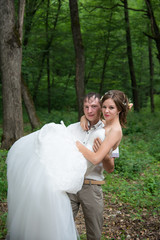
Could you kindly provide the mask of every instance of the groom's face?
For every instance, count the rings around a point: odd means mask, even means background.
[[[99,121],[101,112],[101,108],[100,103],[98,98],[95,98],[95,96],[92,97],[88,99],[87,97],[85,100],[83,106],[84,113],[86,117],[90,123],[91,126],[95,124]]]

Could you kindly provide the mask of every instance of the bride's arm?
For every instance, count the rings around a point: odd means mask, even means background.
[[[105,157],[102,162],[103,163],[103,167],[108,173],[112,173],[114,170],[114,159],[116,158],[111,157],[107,156],[109,157]]]
[[[105,138],[97,152],[93,152],[86,148],[84,145],[77,141],[76,144],[79,150],[84,156],[85,158],[95,165],[101,162],[110,151],[112,149],[119,143],[122,137],[122,133],[121,130],[117,129],[119,130],[114,129],[109,132]]]
[[[111,156],[107,154],[104,158],[102,162],[103,164],[103,168],[109,173],[113,172],[114,170],[114,157],[109,157]],[[102,140],[100,138],[96,138],[94,141],[94,144],[92,148],[93,148],[94,152],[97,152],[102,143]]]
[[[82,128],[84,131],[88,131],[89,129],[88,125],[88,121],[85,116],[86,115],[83,115],[80,120],[80,124]]]

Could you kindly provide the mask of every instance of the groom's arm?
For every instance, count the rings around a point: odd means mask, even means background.
[[[114,170],[114,160],[115,158],[107,156],[103,159],[102,164],[103,162],[103,167],[108,173],[112,173]]]

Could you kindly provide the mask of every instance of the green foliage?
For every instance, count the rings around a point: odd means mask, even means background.
[[[154,101],[155,109],[156,113],[158,111],[160,111],[160,95],[155,94],[154,97]],[[152,111],[150,109],[150,99],[148,98],[146,105],[145,111],[148,112]]]
[[[60,111],[52,110],[51,113],[48,113],[47,110],[45,110],[39,109],[37,112],[38,115],[41,120],[41,125],[45,125],[43,124],[52,122],[59,123],[61,122],[59,121],[63,121],[66,126],[68,126],[70,124],[78,121],[78,116],[77,112],[68,109],[68,111],[62,111],[64,110]]]
[[[133,179],[147,167],[151,165],[150,164],[160,160],[159,146],[160,144],[160,135],[157,129],[159,129],[159,119],[160,115],[159,113],[151,115],[150,113],[135,113],[131,112],[128,117],[128,124],[126,129],[124,129],[124,137],[120,145],[120,158],[115,160],[116,166],[116,171],[122,176],[131,179]]]
[[[24,39],[28,38],[27,44],[23,49],[23,57],[22,72],[30,91],[33,96],[37,90],[36,99],[35,103],[37,108],[47,107],[48,101],[48,85],[46,57],[43,59],[44,54],[49,53],[50,59],[50,78],[51,102],[52,108],[57,110],[64,109],[68,106],[77,110],[77,104],[75,86],[75,54],[71,28],[70,13],[68,1],[65,0],[61,2],[61,7],[59,12],[57,11],[58,7],[58,1],[54,1],[54,4],[50,4],[48,19],[48,30],[46,33],[46,17],[47,3],[42,1],[40,5],[36,5],[37,1],[31,3],[28,1],[26,5],[26,13],[24,21]],[[119,1],[88,0],[84,1],[79,1],[79,13],[85,57],[85,91],[99,91],[103,73],[104,73],[104,79],[102,93],[110,89],[119,89],[124,91],[130,97],[132,97],[132,90],[128,65],[126,46],[126,36],[124,16],[124,11],[123,7],[118,7]],[[142,32],[150,33],[148,31],[149,19],[145,16],[144,18],[144,12],[136,11],[129,11],[132,42],[133,56],[136,80],[140,98],[140,103],[141,107],[145,107],[149,94],[149,74],[148,51],[148,39]],[[155,54],[157,50],[153,41],[152,47],[153,51],[154,71],[154,89],[158,94],[160,91],[159,78],[159,65]],[[145,10],[146,6],[144,2],[140,1],[129,1],[129,7],[139,9]],[[159,21],[159,7],[154,0],[153,7],[157,21]],[[48,42],[51,38],[53,36],[49,49],[46,48]],[[61,101],[63,97],[67,98],[65,102]],[[106,67],[104,70],[105,60],[106,58]],[[37,9],[34,15],[31,14]],[[56,15],[58,17],[56,22]]]
[[[5,160],[6,162],[7,151],[5,150],[0,150],[0,190],[1,188],[0,195],[0,201],[2,201],[6,198],[7,188],[7,184],[6,169],[6,164]]]
[[[59,110],[59,112],[62,108],[62,111],[66,111],[66,110],[70,111],[71,109],[76,110],[77,110],[77,100],[74,88],[70,85],[73,84],[73,79],[71,78],[68,79],[66,75],[65,77],[61,77],[61,82],[60,84],[60,80],[57,76],[56,81],[59,83],[55,87],[51,92],[51,109]],[[39,90],[37,97],[38,98],[37,101],[38,108],[46,108],[46,107],[48,104],[48,97],[47,90],[45,93],[44,90],[43,88]],[[67,86],[66,88],[65,84],[68,80],[69,82]],[[42,96],[41,98],[39,97]]]
[[[141,208],[146,208],[151,211],[158,212],[160,211],[160,171],[159,169],[160,165],[157,166],[157,164],[152,163],[152,165],[144,171],[139,174],[134,180],[128,180],[125,178],[119,177],[119,175],[109,174],[106,175],[106,183],[107,183],[103,188],[103,190],[107,193],[111,193],[114,195],[116,200],[118,196],[119,200],[128,204],[132,207],[136,208],[137,212],[141,212]]]
[[[147,167],[152,163],[155,161],[154,157],[148,153],[147,149],[147,145],[145,141],[143,140],[136,140],[132,141],[132,139],[124,138],[121,143],[120,146],[120,158],[116,159],[115,160],[116,167],[115,171],[120,175],[126,178],[133,179]]]
[[[149,145],[148,150],[151,155],[155,157],[155,160],[156,158],[159,162],[160,160],[160,153],[159,149],[160,143],[160,133],[157,131],[152,137],[152,144]]]
[[[160,117],[160,112],[152,113],[152,114],[145,109],[146,110],[140,113],[130,113],[128,116],[128,121],[127,128],[123,131],[125,136],[129,136],[129,139],[130,143],[125,142],[126,145],[127,144],[131,145],[138,144],[137,146],[139,150],[143,151],[143,155],[147,153],[151,155],[151,159],[153,156],[155,159],[159,161],[160,159],[159,149],[160,141],[160,132],[159,134],[160,125],[159,121]],[[125,141],[125,137],[124,140]]]
[[[122,141],[120,145],[120,155],[119,159],[115,159],[115,170],[113,174],[106,174],[106,181],[107,183],[104,187],[104,191],[111,193],[115,196],[115,200],[117,201],[117,198],[122,201],[137,209],[137,212],[141,212],[141,208],[146,208],[151,211],[159,212],[160,208],[160,170],[159,155],[160,135],[158,130],[159,128],[159,113],[155,114],[145,113],[147,112],[139,113],[135,113],[131,112],[128,117],[128,127],[124,131],[124,136]]]

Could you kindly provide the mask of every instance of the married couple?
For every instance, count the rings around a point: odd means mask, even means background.
[[[100,100],[98,94],[92,93],[85,96],[84,101],[84,116],[82,123],[87,129],[86,131],[81,128],[80,123],[73,124],[67,127],[63,123],[59,124],[52,123],[44,125],[41,129],[19,139],[11,148],[7,157],[8,198],[8,228],[10,240],[76,240],[78,236],[74,221],[76,215],[81,203],[83,210],[86,224],[87,236],[88,240],[93,239],[97,240],[101,238],[101,231],[103,220],[103,202],[101,186],[103,183],[103,171],[112,172],[114,168],[114,150],[116,150],[122,138],[122,127],[124,127],[129,106],[128,100],[126,96],[123,92],[116,90],[110,90]],[[99,120],[101,111],[102,110],[104,121]],[[86,121],[89,121],[89,125],[86,126]]]

